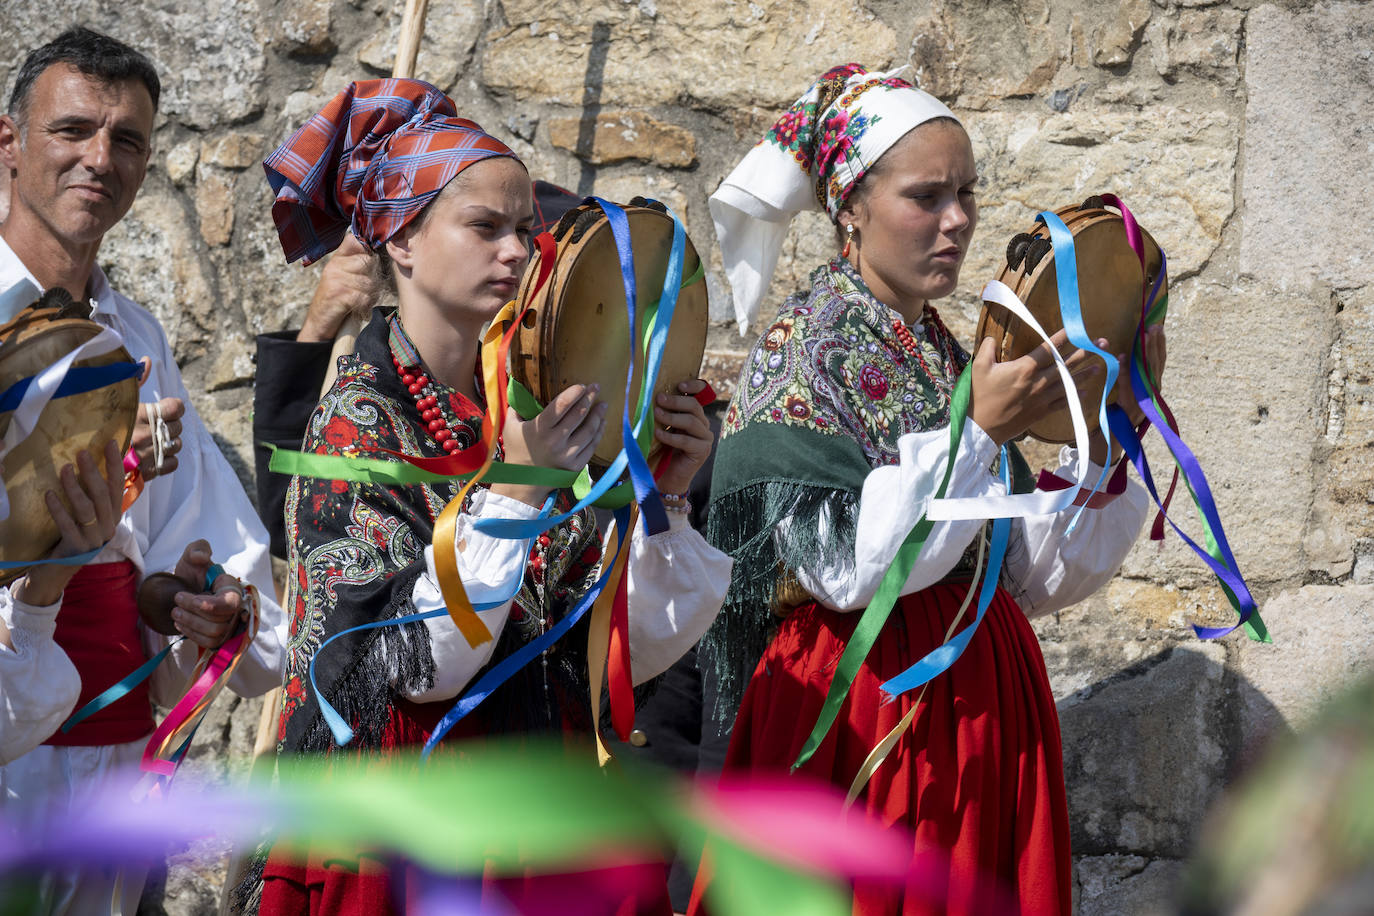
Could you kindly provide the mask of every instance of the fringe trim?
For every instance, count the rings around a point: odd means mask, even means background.
[[[355,737],[351,748],[378,749],[389,725],[393,681],[408,690],[426,689],[434,684],[435,670],[429,632],[422,620],[397,626],[377,628],[360,634],[353,646],[354,660],[328,688],[328,699],[342,718],[354,729]],[[312,696],[310,705],[294,715],[309,717],[303,727],[290,730],[281,750],[288,752],[308,752],[327,753],[335,747],[333,735],[324,719],[316,698]],[[414,564],[391,579],[391,597],[379,619],[389,619],[415,612],[409,596],[423,567]],[[331,646],[327,651],[346,651],[346,644]]]
[[[855,546],[859,493],[802,481],[775,479],[754,482],[712,500],[707,527],[707,541],[734,559],[731,585],[719,616],[701,641],[704,675],[716,680],[717,702],[706,713],[718,727],[730,728],[754,669],[775,632],[778,582],[787,572],[820,555],[852,557]],[[776,525],[786,518],[792,521],[784,552],[779,550],[773,535]]]

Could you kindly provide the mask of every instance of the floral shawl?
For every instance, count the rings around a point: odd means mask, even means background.
[[[353,746],[369,750],[417,740],[417,734],[396,734],[397,706],[415,710],[391,689],[393,679],[414,690],[431,686],[435,673],[428,632],[422,621],[343,636],[320,652],[321,643],[348,628],[416,612],[410,596],[416,579],[425,571],[423,550],[431,540],[435,519],[460,488],[452,483],[392,486],[295,477],[290,486],[285,510],[291,571],[286,603],[290,622],[278,751],[328,751],[334,744],[308,680],[308,664],[319,653],[315,675],[320,689],[357,733]],[[341,359],[339,376],[310,419],[302,450],[322,454],[346,454],[395,460],[382,449],[429,457],[445,454],[431,439],[391,360],[394,352],[411,347],[398,323],[379,312],[359,337],[356,354]],[[592,583],[600,563],[600,542],[591,513],[583,513],[539,538],[490,665],[497,663],[566,614]],[[543,731],[588,724],[585,621],[550,651],[543,663],[529,665],[501,687],[475,713],[484,731]],[[481,409],[458,393],[439,386],[462,424],[453,430],[466,447],[480,439]]]
[[[704,642],[705,654],[714,660],[721,698],[717,714],[731,717],[770,636],[780,576],[816,555],[853,556],[859,495],[871,469],[897,463],[899,437],[948,426],[951,389],[969,358],[928,306],[920,330],[913,328],[919,356],[913,359],[902,346],[893,325],[901,316],[874,297],[849,262],[839,257],[811,272],[811,290],[788,298],[750,352],[725,417],[714,468],[707,540],[734,559],[732,583],[722,612]],[[791,519],[787,542],[778,545],[774,529],[783,519]],[[1017,454],[1018,489],[1027,485],[1029,474]]]

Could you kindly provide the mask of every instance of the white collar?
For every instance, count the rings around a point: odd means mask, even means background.
[[[4,239],[0,236],[0,291],[6,290],[26,278],[42,291],[43,286]],[[88,281],[89,297],[93,317],[99,315],[113,317],[116,313],[116,305],[114,293],[105,274],[98,264],[94,264]]]

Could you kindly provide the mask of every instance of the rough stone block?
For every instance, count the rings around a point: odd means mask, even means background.
[[[993,4],[960,0],[943,0],[929,4],[930,13],[913,24],[908,60],[923,89],[964,109],[984,109],[1003,98],[1035,95],[1049,88],[1071,56],[1068,17],[1046,0],[1018,0]],[[979,41],[967,41],[969,35],[980,35]]]
[[[985,189],[980,204],[980,224],[961,277],[961,293],[949,301],[963,303],[970,322],[977,318],[980,288],[1004,265],[1006,240],[1030,226],[1037,212],[1078,203],[1091,194],[1109,191],[1119,194],[1167,253],[1172,279],[1202,270],[1220,244],[1222,231],[1233,210],[1233,186],[1236,154],[1235,121],[1223,110],[1195,111],[1156,108],[1137,113],[1073,110],[1063,114],[991,113],[965,117]]]
[[[1059,704],[1074,850],[1080,853],[1127,852],[1148,858],[1185,856],[1204,811],[1220,792],[1226,762],[1224,646],[1199,642],[1167,651]]]
[[[1078,859],[1075,865],[1079,894],[1078,916],[1163,916],[1177,912],[1175,905],[1177,891],[1185,866],[1183,862],[1172,860],[1148,860],[1139,856],[1108,855]]]
[[[432,83],[445,91],[451,90],[468,65],[474,47],[484,23],[483,5],[465,0],[434,0],[429,6],[424,25],[424,34],[418,50],[414,76]],[[382,20],[356,54],[357,60],[380,74],[390,75],[393,71],[404,4],[388,4],[377,8]],[[346,80],[335,87],[335,92],[346,84]]]
[[[1323,3],[1295,9],[1267,4],[1250,11],[1247,23],[1245,161],[1242,190],[1246,213],[1241,244],[1241,270],[1280,288],[1302,288],[1322,280],[1335,286],[1356,287],[1366,284],[1374,268],[1374,251],[1368,241],[1374,234],[1374,184],[1362,178],[1374,173],[1374,130],[1367,108],[1374,89],[1374,7],[1369,3]]]
[[[1134,49],[1151,17],[1152,9],[1149,0],[1129,0],[1118,5],[1116,17],[1095,28],[1092,35],[1093,63],[1101,67],[1117,67],[1130,62]]]
[[[695,138],[689,130],[655,119],[642,111],[620,110],[600,113],[594,118],[553,118],[548,123],[550,141],[554,146],[571,151],[583,160],[599,165],[638,160],[675,168],[688,167],[696,162]]]
[[[204,342],[207,329],[214,327],[214,284],[197,244],[199,234],[189,222],[180,198],[162,182],[149,178],[126,218],[106,235],[98,259],[116,289],[148,308],[158,318],[179,360],[194,354]]]
[[[1273,638],[1273,644],[1259,644],[1244,640],[1235,642],[1234,669],[1244,685],[1241,697],[1241,726],[1243,747],[1255,749],[1278,730],[1301,728],[1323,703],[1368,673],[1374,657],[1374,586],[1349,584],[1340,586],[1305,586],[1278,594],[1260,608]]]
[[[213,141],[206,143],[202,155],[202,161],[210,165],[236,170],[246,169],[258,166],[270,149],[263,135],[254,132],[232,131],[224,134]]]
[[[737,4],[665,4],[650,15],[642,8],[615,0],[554,0],[507,0],[503,5],[508,29],[489,31],[482,58],[485,83],[496,92],[563,105],[649,106],[683,102],[702,107],[783,107],[791,103],[827,66],[854,59],[877,69],[892,61],[896,52],[895,32],[858,0],[818,0],[803,6],[774,0]]]
[[[234,205],[233,182],[231,176],[222,171],[202,164],[199,168],[195,191],[195,203],[201,234],[208,246],[215,247],[227,245],[231,241],[234,222]]]
[[[1282,581],[1307,568],[1301,541],[1316,487],[1314,461],[1324,420],[1325,372],[1310,369],[1326,364],[1335,323],[1326,302],[1281,295],[1247,282],[1228,286],[1187,280],[1171,288],[1168,322],[1169,356],[1163,389],[1183,436],[1207,477],[1226,535],[1243,573],[1252,583]],[[1161,547],[1142,538],[1124,566],[1129,575],[1182,586],[1211,584],[1212,573],[1170,528]],[[1144,443],[1158,487],[1167,487],[1173,463],[1157,433],[1150,433]],[[1188,535],[1201,543],[1202,530],[1181,483],[1170,513]],[[1262,331],[1281,324],[1287,330],[1281,335]]]

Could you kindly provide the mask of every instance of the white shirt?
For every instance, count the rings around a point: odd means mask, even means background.
[[[634,527],[626,569],[628,627],[632,678],[637,685],[663,673],[705,634],[723,604],[733,565],[730,557],[712,547],[688,524],[686,514],[669,512],[669,531],[646,536],[642,522]],[[516,577],[524,574],[529,548],[523,540],[498,538],[476,530],[474,524],[480,518],[535,518],[538,508],[484,489],[475,492],[469,511],[457,517],[455,547],[459,574],[474,605],[509,595]],[[405,694],[418,703],[455,698],[489,660],[511,608],[510,599],[495,608],[478,613],[492,633],[493,639],[473,649],[447,614],[427,619],[436,671],[434,686],[426,690]],[[427,572],[416,581],[412,597],[418,611],[430,611],[446,606],[439,589],[431,546],[426,548]],[[613,544],[605,548],[604,563],[611,563]]]
[[[1125,492],[1102,508],[1084,510],[1073,533],[1066,531],[1078,509],[1074,506],[1055,514],[1015,519],[1005,565],[1013,597],[1028,615],[1035,616],[1066,607],[1089,596],[1113,576],[1137,538],[1148,511],[1149,498],[1143,486],[1131,478]],[[948,428],[904,435],[898,441],[899,463],[873,469],[865,479],[858,510],[854,556],[820,557],[796,571],[799,583],[826,606],[847,612],[867,607],[903,540],[925,511],[936,490],[949,455]],[[985,522],[981,520],[935,522],[900,593],[904,596],[933,585],[954,568]],[[989,468],[998,451],[996,444],[971,420],[966,421],[946,495],[955,498],[1006,494],[1006,488]],[[1061,448],[1061,471],[1075,465],[1076,450]],[[789,527],[785,519],[775,532],[775,538],[786,538]],[[1090,462],[1090,480],[1103,470]]]
[[[203,538],[211,544],[213,557],[227,572],[257,587],[261,608],[259,633],[227,685],[241,696],[257,696],[280,684],[284,660],[285,616],[276,602],[268,551],[268,536],[240,482],[203,423],[190,398],[160,324],[148,311],[112,289],[100,267],[94,266],[90,282],[93,321],[117,331],[135,360],[148,356],[152,368],[140,391],[141,403],[171,396],[186,404],[177,470],[152,480],[121,519],[114,536],[93,562],[132,561],[142,574],[172,570],[188,543]],[[171,706],[180,696],[197,656],[197,646],[184,639],[171,652],[172,663],[159,666],[150,683],[154,701]],[[42,288],[4,240],[0,238],[0,291],[26,277]],[[46,610],[14,602],[5,587],[0,609],[12,630],[23,617]],[[145,650],[150,656],[164,647],[169,638],[143,628]]]

